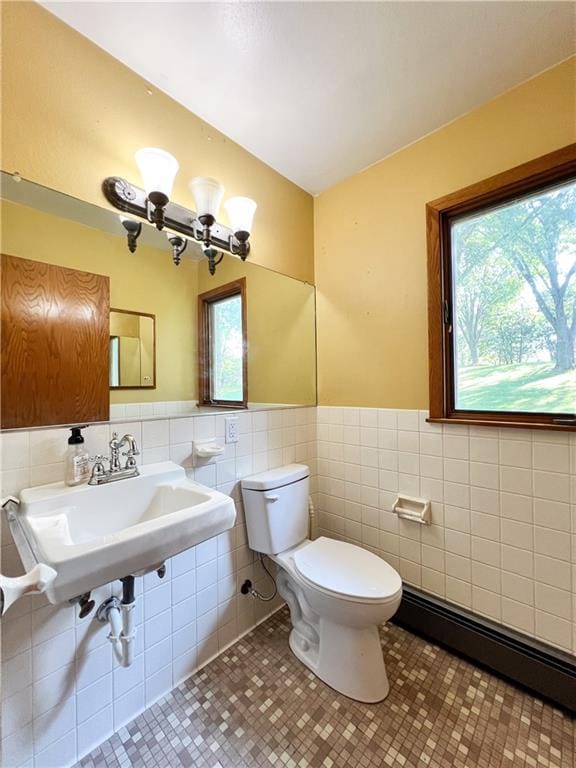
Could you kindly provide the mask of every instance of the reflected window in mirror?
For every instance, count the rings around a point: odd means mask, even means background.
[[[109,367],[110,389],[136,389],[147,388],[154,389],[156,385],[155,356],[155,316],[151,314],[118,309],[110,309]]]
[[[198,295],[199,321],[199,404],[224,407],[247,407],[248,400],[247,381],[246,283],[243,278]]]

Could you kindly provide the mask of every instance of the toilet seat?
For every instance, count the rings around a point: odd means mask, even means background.
[[[370,552],[352,544],[321,537],[294,552],[294,566],[300,577],[311,586],[331,595],[355,602],[385,603],[396,599],[402,588],[401,578],[394,568],[382,559]]]

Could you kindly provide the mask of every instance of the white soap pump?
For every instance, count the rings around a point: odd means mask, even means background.
[[[65,483],[69,486],[74,486],[79,485],[88,481],[90,476],[89,453],[84,446],[84,439],[81,431],[83,427],[73,427],[71,430],[71,435],[68,440],[68,449],[66,459]]]

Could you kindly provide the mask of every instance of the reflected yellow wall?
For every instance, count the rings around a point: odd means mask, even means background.
[[[106,206],[99,186],[106,176],[119,175],[138,182],[138,174],[133,158],[135,150],[144,146],[162,146],[177,157],[181,165],[174,189],[174,199],[186,206],[193,204],[186,184],[193,176],[202,175],[217,177],[225,186],[227,195],[248,195],[258,202],[253,239],[252,261],[313,283],[313,198],[154,87],[38,5],[28,2],[3,2],[2,7],[2,169],[97,205]],[[293,232],[297,232],[298,248],[294,248]]]
[[[315,260],[318,324],[319,403],[328,404],[425,409],[428,405],[425,207],[426,202],[576,141],[576,57],[524,84],[320,195],[315,201]]]
[[[155,314],[157,341],[157,386],[155,390],[147,389],[111,391],[111,403],[197,399],[197,342],[196,299],[198,288],[198,264],[185,259],[177,270],[172,263],[169,251],[139,245],[135,255],[128,252],[125,239],[3,199],[0,203],[0,216],[2,224],[2,251],[12,255],[110,276],[111,307]]]
[[[251,403],[265,402],[315,404],[316,400],[315,334],[315,311],[314,290],[311,286],[229,256],[218,266],[215,277],[210,276],[205,264],[199,265],[199,289],[201,293],[242,277],[246,277],[247,332],[248,340],[248,398]]]
[[[119,359],[120,385],[125,386],[140,381],[140,369],[141,365],[140,356],[140,344],[138,339],[134,337],[120,337],[119,342]]]
[[[110,335],[126,337],[139,337],[140,329],[139,316],[120,312],[111,311],[110,318]]]

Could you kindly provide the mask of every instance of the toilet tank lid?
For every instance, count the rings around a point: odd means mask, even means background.
[[[285,486],[308,477],[310,473],[309,466],[298,464],[290,464],[246,477],[241,482],[242,489],[257,490],[269,490]]]

